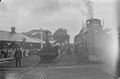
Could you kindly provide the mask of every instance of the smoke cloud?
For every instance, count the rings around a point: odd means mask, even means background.
[[[18,30],[19,32],[24,31],[28,31],[32,29],[38,28],[42,27],[40,28],[46,29],[46,28],[52,31],[53,31],[60,27],[64,27],[67,28],[69,33],[74,37],[74,35],[80,31],[81,27],[81,19],[85,18],[83,17],[88,17],[92,16],[92,11],[94,10],[89,8],[92,8],[92,4],[89,3],[89,0],[3,0],[2,2],[2,6],[0,6],[0,27],[4,28],[10,30],[8,29],[12,26],[15,26]],[[78,29],[73,28],[75,25],[77,28]],[[70,29],[75,29],[75,33],[73,30]]]
[[[94,17],[94,12],[93,3],[91,1],[87,0],[86,0],[85,5],[86,5],[88,12],[88,17],[91,17],[89,18]],[[85,1],[85,0],[84,0],[84,1]]]
[[[54,12],[59,11],[63,8],[72,8],[80,10],[81,13],[82,11],[83,15],[91,17],[93,17],[93,3],[91,1],[87,0],[4,0],[4,1],[7,5],[8,10],[15,11],[17,11],[23,9],[28,10],[32,13],[37,13],[37,12],[41,14],[50,14]]]

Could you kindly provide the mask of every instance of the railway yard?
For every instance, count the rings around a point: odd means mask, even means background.
[[[31,50],[29,48],[29,51],[26,55],[26,51],[22,52],[21,46],[24,47],[22,41],[21,44],[23,45],[18,44],[14,42],[16,44],[12,44],[16,47],[14,54],[12,51],[13,56],[12,54],[13,59],[9,59],[1,60],[0,63],[0,79],[115,79],[116,77],[116,70],[115,65],[117,61],[115,60],[116,58],[112,56],[116,56],[114,55],[107,56],[108,53],[113,53],[113,50],[111,49],[107,49],[108,45],[111,47],[112,46],[113,46],[111,41],[112,41],[107,33],[107,32],[102,29],[102,25],[101,20],[92,18],[87,20],[86,21],[86,29],[84,28],[82,28],[79,34],[75,38],[75,44],[69,44],[67,40],[67,44],[63,45],[57,44],[51,44],[47,37],[48,37],[48,31],[46,31],[46,41],[42,48],[39,50],[35,50],[35,48]],[[21,64],[22,62],[22,68],[20,62],[20,61],[21,57],[22,59]],[[4,50],[2,50],[2,53],[4,53]],[[32,47],[32,43],[28,45],[31,45]],[[18,61],[19,63],[19,68],[18,65]],[[112,60],[110,59],[115,58]],[[85,30],[88,29],[90,30]],[[15,61],[16,59],[16,63]]]
[[[79,58],[77,56],[73,55],[68,55],[62,56],[54,60],[52,63],[48,62],[41,63],[39,59],[39,56],[35,55],[36,56],[27,57],[22,59],[22,67],[20,68],[15,68],[15,62],[13,61],[8,63],[4,63],[0,65],[1,67],[1,79],[94,79],[92,78],[97,79],[114,79],[113,75],[112,75],[104,70],[105,69],[101,69],[101,63],[80,63]]]
[[[120,33],[120,24],[119,20],[120,13],[119,9],[120,5],[120,2],[115,0],[25,0],[0,0],[0,58],[0,79],[120,79],[120,53],[119,49]]]

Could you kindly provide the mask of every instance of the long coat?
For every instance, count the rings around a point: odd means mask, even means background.
[[[13,56],[17,59],[21,59],[22,57],[22,51],[20,50],[16,50],[15,52],[15,56]]]

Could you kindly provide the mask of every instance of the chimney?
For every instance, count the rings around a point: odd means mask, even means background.
[[[16,28],[15,27],[11,27],[11,33],[16,33],[15,30]]]

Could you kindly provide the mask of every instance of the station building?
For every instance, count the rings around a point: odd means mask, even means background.
[[[6,31],[0,31],[0,49],[5,48],[14,48],[19,45],[20,46],[23,48],[30,48],[28,49],[35,48],[40,48],[41,47],[41,43],[42,43],[44,42],[39,39],[35,38],[31,38],[21,33],[16,33],[15,28],[16,27],[12,27],[10,32]]]

